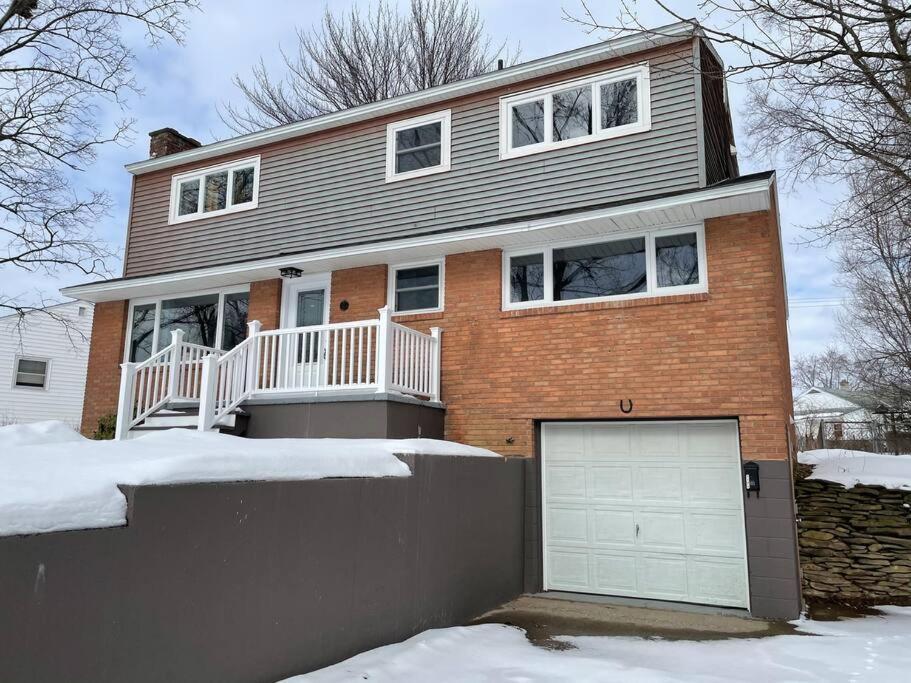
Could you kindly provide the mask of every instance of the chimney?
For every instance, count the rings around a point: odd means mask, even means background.
[[[149,133],[150,139],[150,144],[149,153],[151,158],[157,158],[185,151],[194,148],[199,147],[201,143],[194,139],[183,135],[173,128],[163,128]]]

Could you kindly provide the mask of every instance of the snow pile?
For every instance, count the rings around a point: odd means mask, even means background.
[[[85,439],[61,423],[42,423],[33,429],[4,428],[0,433],[0,535],[38,533],[73,529],[118,526],[126,522],[126,499],[116,486],[126,485],[240,481],[301,480],[335,477],[410,477],[410,469],[394,454],[493,456],[490,451],[429,439],[393,440],[371,439],[250,439],[178,429],[156,432],[128,441],[96,441]]]
[[[885,607],[883,616],[834,622],[799,621],[800,634],[751,639],[735,639],[708,641],[672,641],[623,637],[560,637],[575,649],[560,651],[530,645],[522,629],[495,624],[427,631],[404,642],[369,651],[334,666],[310,674],[287,679],[284,683],[331,683],[368,680],[372,683],[413,683],[429,681],[440,683],[519,681],[525,683],[680,682],[857,681],[906,681],[911,661],[911,608]]]
[[[847,488],[860,484],[881,486],[892,489],[911,490],[911,455],[892,455],[840,449],[819,449],[799,453],[798,459],[801,464],[813,465],[813,473],[809,478],[829,481],[841,484]]]
[[[86,441],[86,439],[62,422],[58,421],[43,421],[27,424],[17,424],[0,427],[0,447],[4,450],[10,447],[17,447],[35,445]]]

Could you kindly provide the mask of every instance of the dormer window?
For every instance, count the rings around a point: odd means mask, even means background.
[[[172,178],[170,222],[174,223],[210,217],[233,212],[255,208],[258,200],[259,156],[177,175]]]
[[[567,146],[617,137],[650,129],[649,72],[647,64],[622,69],[507,97],[501,99],[501,158],[510,158],[552,150]]]
[[[386,181],[390,182],[448,171],[450,166],[451,114],[449,110],[389,124],[387,128],[387,156]]]

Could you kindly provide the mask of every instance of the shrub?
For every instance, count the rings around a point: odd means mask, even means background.
[[[96,440],[111,440],[115,437],[116,429],[116,414],[107,414],[99,418],[97,426],[91,437]]]

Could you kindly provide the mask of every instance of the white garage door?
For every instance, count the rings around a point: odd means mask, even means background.
[[[732,421],[703,422],[545,423],[542,430],[544,513],[544,589],[638,597],[748,608],[744,518],[737,425]]]

